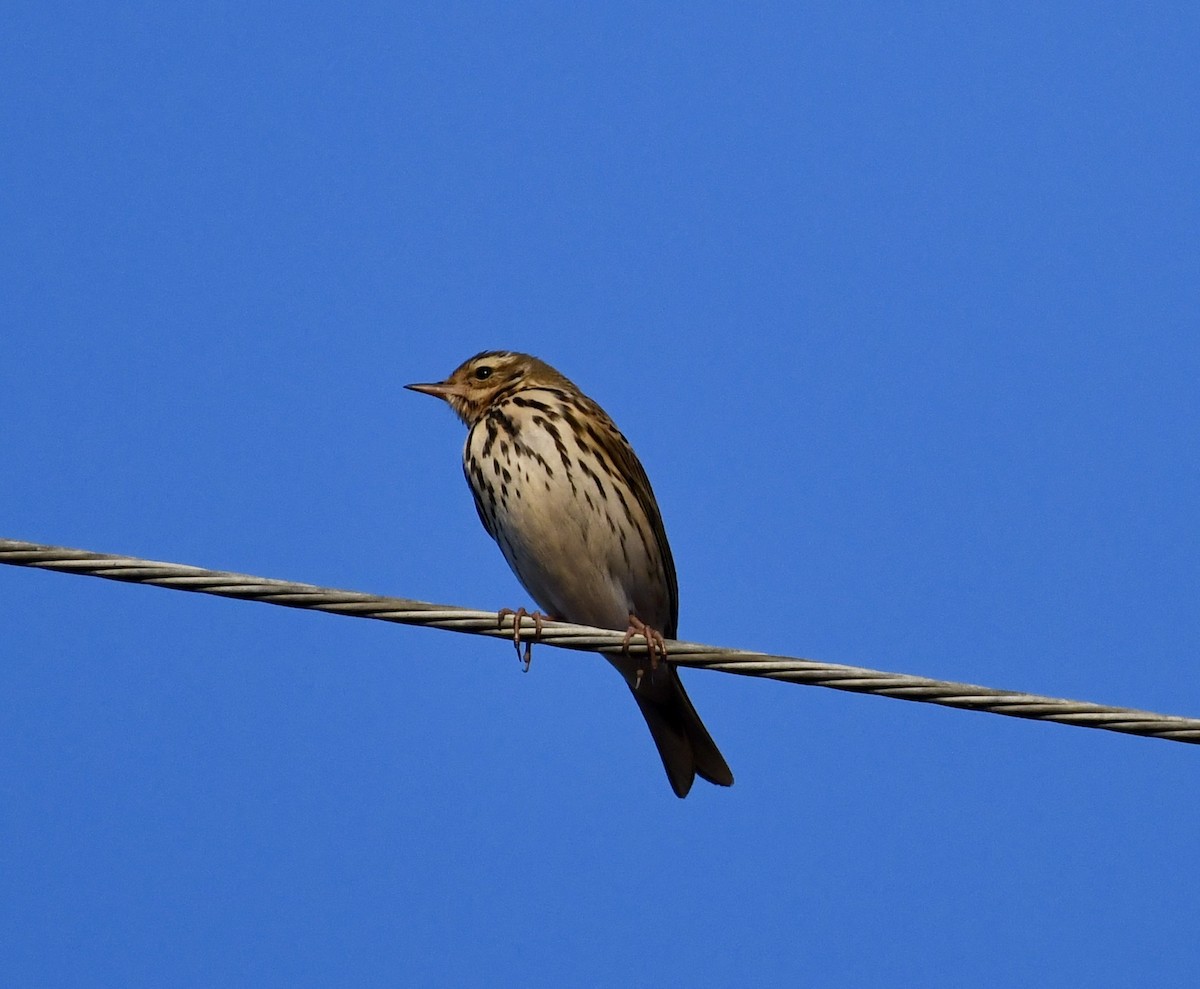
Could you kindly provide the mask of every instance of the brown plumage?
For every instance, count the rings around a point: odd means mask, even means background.
[[[406,387],[444,399],[470,429],[463,453],[464,470],[481,522],[500,547],[512,570],[539,606],[552,618],[618,630],[645,632],[650,646],[677,635],[678,593],[675,568],[659,510],[646,473],[630,445],[603,410],[557,370],[529,355],[493,350],[467,360],[443,382]],[[674,666],[664,661],[652,670],[628,655],[609,658],[631,689],[655,741],[674,792],[685,797],[697,774],[716,785],[732,785],[732,774],[689,700]]]

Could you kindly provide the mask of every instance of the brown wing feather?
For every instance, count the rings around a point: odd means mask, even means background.
[[[670,623],[668,627],[660,630],[664,637],[674,639],[677,634],[679,605],[677,576],[661,513],[645,470],[629,443],[610,418],[595,402],[588,399],[589,413],[593,416],[595,424],[601,424],[610,435],[612,442],[605,445],[605,451],[614,458],[614,466],[626,478],[638,504],[648,521],[656,541],[668,586]]]

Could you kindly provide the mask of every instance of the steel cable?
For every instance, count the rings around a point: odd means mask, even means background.
[[[668,641],[669,660],[680,666],[758,677],[1035,720],[1046,721],[1189,743],[1200,743],[1200,719],[1069,700],[863,668],[678,641]],[[0,563],[104,578],[409,625],[429,627],[513,640],[511,624],[501,629],[497,613],[322,587],[314,585],[0,538]],[[570,649],[608,653],[621,652],[624,633],[566,623],[545,621],[538,642]],[[532,638],[536,627],[533,618],[521,618],[522,634]],[[645,645],[636,640],[629,646],[631,654],[645,654]]]

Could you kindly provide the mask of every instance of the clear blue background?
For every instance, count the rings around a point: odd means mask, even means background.
[[[679,565],[684,638],[1185,714],[1200,715],[1197,425],[1200,420],[1200,152],[1195,4],[455,4],[7,4],[0,34],[1,535],[491,609],[530,603],[477,522],[458,464],[464,431],[445,408],[400,386],[441,377],[474,352],[499,346],[538,353],[604,404],[637,447],[655,484]],[[1191,747],[713,674],[684,675],[738,779],[673,798],[633,703],[600,659],[543,648],[526,676],[503,643],[32,571],[0,567],[0,983],[17,986],[751,985],[1188,985],[1200,965],[1200,752]]]

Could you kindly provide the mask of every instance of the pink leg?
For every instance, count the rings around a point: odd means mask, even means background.
[[[524,665],[524,672],[528,672],[530,668],[532,647],[533,643],[540,640],[543,629],[543,620],[553,620],[539,611],[531,613],[522,607],[514,611],[508,608],[499,609],[498,615],[497,628],[502,628],[505,617],[511,616],[513,623],[513,642],[519,659]],[[534,633],[532,638],[524,641],[524,656],[522,650],[521,622],[524,617],[532,618],[535,625]]]
[[[665,660],[667,655],[667,650],[664,638],[660,632],[647,625],[631,613],[629,617],[629,626],[625,634],[622,647],[627,654],[633,636],[642,635],[645,641],[650,660],[651,675],[658,668],[660,661]],[[645,670],[638,669],[635,690],[639,686]]]

